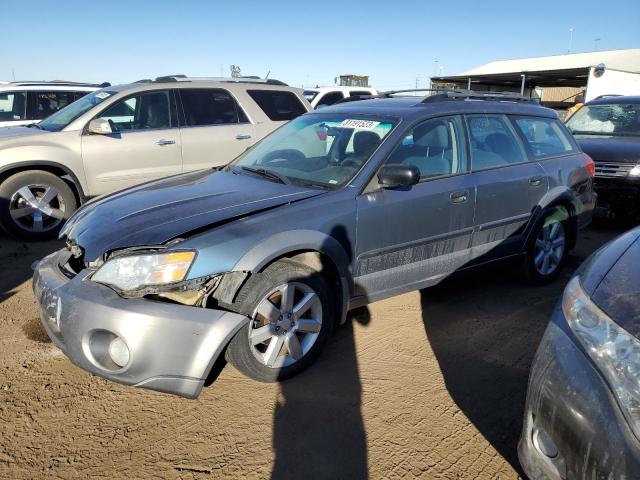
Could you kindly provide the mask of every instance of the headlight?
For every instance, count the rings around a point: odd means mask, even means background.
[[[632,176],[636,177],[640,177],[640,165],[636,165],[630,170],[629,175]]]
[[[93,281],[109,285],[123,291],[134,290],[143,286],[168,284],[183,281],[195,257],[195,252],[182,251],[180,252],[173,252],[126,256],[117,257],[107,261],[91,278]]]
[[[564,292],[562,306],[564,314],[570,326],[583,346],[606,379],[617,398],[623,412],[636,436],[640,439],[640,341],[631,335],[611,319],[594,304],[581,288],[578,275],[569,282]]]

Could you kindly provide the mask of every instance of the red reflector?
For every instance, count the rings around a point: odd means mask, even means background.
[[[321,141],[326,141],[327,139],[327,134],[326,130],[322,129],[316,131],[318,138]]]
[[[591,157],[585,153],[583,153],[583,157],[585,164],[586,167],[591,177],[595,177],[595,164]]]

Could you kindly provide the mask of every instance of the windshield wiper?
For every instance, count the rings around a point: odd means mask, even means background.
[[[260,168],[244,166],[239,166],[242,170],[250,172],[263,177],[278,181],[279,183],[286,184],[291,184],[291,181],[285,176],[277,173],[271,170],[268,170],[264,168]]]
[[[35,123],[27,125],[27,128],[37,128],[42,130],[43,129],[39,124]]]

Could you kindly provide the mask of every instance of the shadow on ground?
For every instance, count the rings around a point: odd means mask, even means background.
[[[317,362],[302,374],[281,383],[280,392],[274,414],[273,445],[276,456],[271,478],[275,480],[298,478],[363,479],[368,478],[367,445],[363,419],[361,413],[361,387],[353,333],[353,321],[365,325],[371,320],[368,309],[362,308],[352,311],[345,326],[338,328],[322,356]]]
[[[538,287],[528,285],[519,276],[519,265],[511,262],[458,273],[437,286],[421,291],[422,314],[426,334],[439,364],[447,389],[455,403],[479,431],[506,460],[524,477],[517,458],[517,444],[520,434],[530,366],[553,309],[572,273],[590,253],[623,231],[619,225],[599,222],[581,234],[577,248],[571,255],[561,277],[549,285]]]

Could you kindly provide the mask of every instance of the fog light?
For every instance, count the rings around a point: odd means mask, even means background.
[[[630,170],[629,175],[632,176],[640,177],[640,165],[636,165]]]
[[[119,337],[115,337],[110,343],[108,348],[108,352],[111,359],[114,363],[120,367],[124,367],[129,363],[130,357],[130,353],[128,348],[124,341]]]

